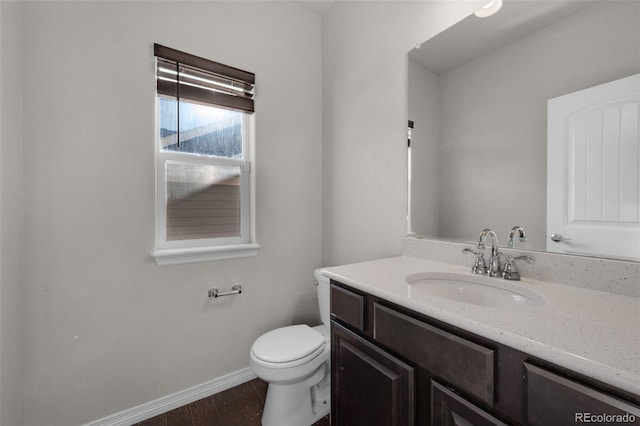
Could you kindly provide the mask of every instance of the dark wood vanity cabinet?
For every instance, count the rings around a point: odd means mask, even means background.
[[[475,425],[476,426],[506,426],[507,424],[501,421],[490,414],[477,407],[456,393],[432,380],[431,393],[431,424],[436,425],[459,426]]]
[[[590,415],[627,415],[628,424],[640,425],[640,397],[568,371],[513,349],[336,282],[331,282],[332,403],[332,426],[401,426],[418,425],[475,426],[506,425],[555,426],[584,423],[599,424],[617,424],[583,421]]]
[[[333,366],[331,371],[332,425],[402,426],[414,424],[415,368],[409,365],[385,351],[362,336],[365,332],[368,322],[366,315],[366,295],[349,289],[332,284],[331,289],[331,360]]]
[[[373,303],[373,337],[376,342],[416,363],[420,367],[427,371],[438,372],[438,376],[459,388],[464,389],[473,396],[491,406],[494,401],[494,381],[495,349],[479,345],[433,326],[425,322],[377,303]]]
[[[572,425],[583,423],[593,423],[593,416],[602,416],[602,422],[594,422],[602,424],[627,424],[640,425],[640,407],[618,398],[606,392],[531,364],[524,363],[525,400],[523,417],[525,424],[533,426],[545,426],[551,424],[559,426]]]
[[[334,323],[332,327],[332,358],[336,366],[332,371],[333,401],[332,424],[380,426],[401,426],[414,424],[413,406],[414,400],[414,368],[396,358],[364,339]]]

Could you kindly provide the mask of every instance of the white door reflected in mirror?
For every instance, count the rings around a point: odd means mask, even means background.
[[[548,103],[547,232],[550,236],[546,246],[548,251],[573,254],[600,255],[605,253],[612,257],[640,260],[640,79],[640,73],[628,77],[551,99]]]

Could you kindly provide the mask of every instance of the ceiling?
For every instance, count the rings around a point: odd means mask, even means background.
[[[418,48],[411,51],[410,56],[413,61],[436,73],[441,74],[486,53],[543,28],[558,20],[596,3],[590,0],[555,0],[553,1],[505,1],[502,9],[492,17],[480,18],[472,15],[445,31],[425,42]]]

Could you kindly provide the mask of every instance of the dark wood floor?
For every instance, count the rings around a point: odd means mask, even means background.
[[[243,384],[152,418],[137,424],[139,426],[260,426],[263,407],[267,388],[267,384],[258,378]],[[330,426],[329,415],[312,426]]]

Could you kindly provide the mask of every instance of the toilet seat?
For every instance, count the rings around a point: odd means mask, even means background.
[[[327,338],[307,325],[302,324],[279,328],[268,332],[259,337],[254,343],[251,349],[251,353],[256,361],[271,368],[287,368],[301,365],[316,357],[323,352]]]

